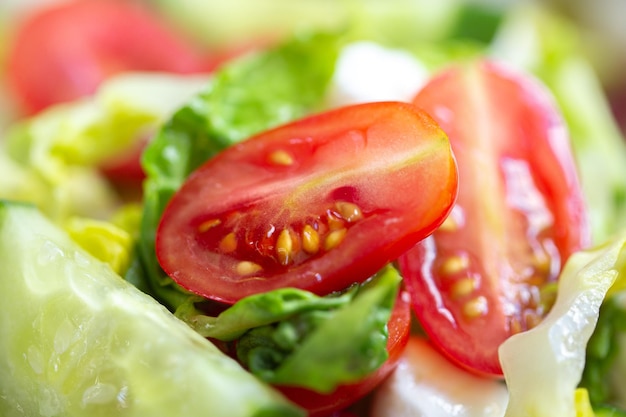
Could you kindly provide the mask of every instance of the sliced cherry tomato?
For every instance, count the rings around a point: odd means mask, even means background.
[[[70,0],[39,9],[20,24],[15,34],[7,61],[9,82],[28,113],[33,113],[59,102],[66,102],[93,93],[101,82],[112,74],[129,70],[163,71],[178,73],[188,73],[208,71],[216,64],[213,60],[202,55],[152,13],[137,4],[122,0]]]
[[[388,323],[388,337],[387,344],[388,358],[386,362],[373,373],[357,383],[339,386],[332,394],[322,394],[303,388],[278,386],[277,388],[289,399],[308,411],[310,417],[317,417],[343,415],[339,412],[364,397],[380,384],[395,368],[408,342],[410,334],[411,312],[409,293],[402,291],[399,295]]]
[[[100,165],[101,172],[116,186],[134,191],[140,195],[142,190],[142,185],[145,178],[145,173],[141,165],[141,156],[145,148],[149,142],[151,138],[140,138],[127,150],[122,154],[114,156]]]
[[[284,287],[295,287],[324,295],[368,278],[433,231],[447,215],[456,196],[457,184],[456,167],[446,135],[427,114],[408,103],[382,102],[346,107],[310,117],[266,132],[225,150],[193,173],[169,202],[157,231],[156,250],[161,266],[182,287],[210,299],[231,303],[245,296]]]
[[[535,326],[550,308],[549,297],[563,265],[571,253],[586,246],[590,242],[582,193],[565,126],[551,97],[537,81],[495,63],[481,62],[474,65],[452,67],[433,78],[413,101],[434,117],[449,136],[459,169],[459,196],[449,218],[437,231],[399,259],[401,271],[412,296],[416,314],[434,343],[455,362],[480,373],[501,375],[497,351],[500,344],[510,336]]]

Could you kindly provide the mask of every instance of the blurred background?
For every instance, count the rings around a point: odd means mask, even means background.
[[[537,73],[545,73],[548,66],[560,65],[571,57],[584,58],[596,75],[623,129],[626,125],[626,32],[622,20],[626,13],[626,3],[622,0],[552,0],[546,1],[428,0],[139,0],[136,4],[147,7],[192,42],[216,54],[227,54],[276,39],[299,30],[311,28],[335,30],[349,28],[352,37],[373,39],[381,43],[413,49],[421,58],[436,66],[436,59],[449,60],[451,54],[467,51],[473,43],[526,67]],[[0,5],[0,81],[0,127],[21,114],[23,110],[16,102],[15,92],[6,78],[6,66],[16,32],[26,17],[45,6],[66,0],[1,0]],[[46,65],[45,54],[33,52],[32,66]]]

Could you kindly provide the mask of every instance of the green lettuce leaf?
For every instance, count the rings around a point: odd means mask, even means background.
[[[135,275],[128,278],[134,282],[143,282],[159,300],[174,310],[190,296],[164,274],[157,261],[154,247],[155,231],[166,204],[191,172],[222,149],[262,131],[295,119],[320,108],[333,72],[339,45],[339,37],[332,35],[321,34],[297,37],[273,49],[249,55],[230,63],[217,72],[208,87],[179,109],[161,129],[144,153],[142,163],[147,175],[144,187],[144,209],[139,246],[140,265],[132,270],[145,277]]]
[[[55,106],[31,118],[18,122],[10,128],[0,150],[0,198],[34,203],[53,220],[60,222],[75,215],[102,219],[110,216],[120,203],[118,197],[97,167],[105,161],[130,148],[139,140],[150,134],[179,106],[207,82],[207,77],[138,73],[127,73],[110,79],[103,84],[95,96],[74,102]]]
[[[588,344],[585,371],[580,385],[588,390],[591,402],[595,405],[603,405],[614,404],[626,409],[626,392],[622,386],[624,381],[620,381],[626,370],[626,362],[624,358],[626,351],[626,306],[622,297],[617,295],[607,300],[602,306],[597,326]],[[617,380],[614,376],[620,376]]]
[[[612,287],[609,295],[601,307],[598,322],[589,342],[587,350],[586,364],[582,380],[580,385],[588,390],[591,401],[594,406],[612,406],[621,408],[626,415],[626,389],[623,382],[623,377],[626,372],[626,292],[624,288],[626,284],[626,253],[620,259],[620,268],[622,272]]]
[[[396,298],[401,280],[399,273],[389,265],[361,287],[351,302],[333,309],[312,309],[300,312],[275,324],[255,328],[247,332],[237,342],[237,353],[240,360],[256,375],[266,382],[274,384],[305,387],[323,393],[329,393],[339,385],[357,381],[377,369],[387,358],[387,324]]]
[[[300,313],[316,310],[327,310],[340,307],[348,303],[353,297],[356,287],[354,289],[338,294],[321,297],[307,291],[294,288],[285,288],[249,296],[239,301],[216,317],[204,315],[196,306],[196,302],[203,302],[203,298],[189,298],[187,302],[177,308],[175,315],[185,322],[197,332],[203,336],[224,341],[232,341],[238,338],[251,329],[282,321]]]
[[[594,407],[594,413],[593,417],[626,417],[626,411],[618,408],[607,405],[603,405]]]
[[[90,166],[63,165],[53,154],[43,155],[32,145],[27,132],[13,127],[11,131],[11,137],[4,141],[0,141],[0,199],[33,203],[51,219],[59,223],[74,215],[98,218],[107,218],[119,203],[118,198],[109,184],[97,170]],[[24,147],[25,159],[20,155],[10,154],[7,149],[7,145],[11,142],[19,142]],[[60,170],[52,175],[47,175],[54,165]]]

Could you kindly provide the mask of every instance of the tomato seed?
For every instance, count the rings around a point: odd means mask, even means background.
[[[320,240],[318,232],[311,226],[307,224],[304,227],[302,233],[302,246],[304,251],[309,254],[314,254],[318,252],[320,247]]]
[[[268,157],[268,161],[274,165],[289,166],[293,164],[294,160],[291,154],[283,150],[277,150],[270,153]]]
[[[465,255],[455,255],[449,257],[444,261],[440,267],[440,273],[445,276],[451,276],[456,274],[462,272],[466,271],[469,266],[469,258]]]
[[[537,326],[542,320],[542,319],[535,311],[528,309],[523,312],[523,319],[526,324],[526,329],[531,329]]]
[[[338,246],[343,240],[347,231],[345,228],[334,230],[327,235],[325,241],[324,247],[327,251],[332,249]]]
[[[253,262],[247,261],[240,261],[236,266],[236,271],[238,274],[243,276],[248,275],[255,273],[256,273],[262,270],[261,266]]]
[[[328,227],[331,231],[336,230],[343,229],[345,226],[345,222],[340,216],[339,218],[339,214],[331,210],[327,210],[327,221]]]
[[[276,254],[279,262],[283,265],[288,265],[292,261],[293,257],[294,248],[292,236],[288,229],[283,229],[280,233],[277,239],[276,244]]]
[[[234,252],[237,248],[237,242],[236,237],[234,232],[232,232],[228,234],[223,238],[222,239],[219,244],[219,249],[224,253],[229,253]]]
[[[362,219],[363,218],[363,214],[359,206],[353,203],[345,202],[336,202],[335,206],[342,218],[346,220],[348,223],[352,223]]]
[[[476,288],[476,284],[474,279],[467,277],[461,279],[454,283],[451,290],[451,294],[453,298],[458,299],[470,295]]]
[[[211,219],[201,223],[198,227],[198,232],[203,233],[221,224],[221,220],[219,219]]]
[[[488,311],[488,304],[487,299],[483,296],[478,296],[464,304],[463,309],[463,314],[468,318],[476,318],[485,315]]]
[[[527,286],[534,287],[540,287],[545,284],[548,278],[545,274],[533,274],[524,278],[526,279],[522,282]]]
[[[531,260],[531,264],[540,274],[545,275],[549,273],[551,265],[551,260],[549,255],[545,252],[535,255]]]
[[[511,334],[515,334],[531,329],[535,327],[542,322],[542,315],[537,313],[537,311],[533,309],[525,309],[520,313],[516,314],[516,315],[509,318],[509,329]]]
[[[515,334],[520,333],[524,330],[520,321],[517,317],[511,317],[509,320],[509,329],[511,333],[511,334]]]

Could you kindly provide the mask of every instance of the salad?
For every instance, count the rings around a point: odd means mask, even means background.
[[[626,331],[622,325],[626,309],[626,146],[595,60],[584,47],[585,30],[545,3],[516,3],[505,7],[478,3],[410,1],[180,1],[66,0],[3,12],[2,82],[5,95],[0,135],[0,413],[4,416],[471,416],[626,416]]]

